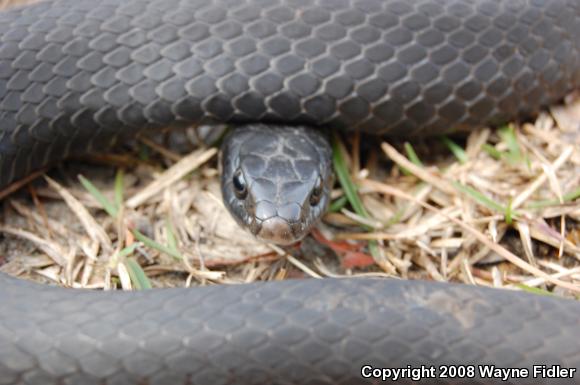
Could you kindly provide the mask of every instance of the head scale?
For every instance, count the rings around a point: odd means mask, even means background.
[[[225,139],[222,146],[220,164],[222,169],[221,188],[224,201],[229,211],[241,226],[248,229],[258,238],[265,241],[283,245],[291,244],[303,238],[317,222],[328,206],[332,184],[331,147],[321,132],[312,128],[301,127],[273,126],[255,124],[233,129]]]

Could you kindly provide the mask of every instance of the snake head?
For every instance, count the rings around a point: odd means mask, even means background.
[[[255,124],[236,128],[227,135],[221,148],[220,165],[222,170],[221,187],[224,202],[229,211],[239,224],[261,240],[281,245],[289,245],[302,239],[318,221],[328,206],[333,179],[331,161],[331,148],[326,138],[319,130],[305,127],[271,126],[260,124]]]

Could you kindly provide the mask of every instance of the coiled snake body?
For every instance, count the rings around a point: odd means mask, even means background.
[[[559,99],[580,83],[580,3],[576,0],[234,0],[56,0],[0,13],[0,185],[4,186],[32,170],[77,151],[90,151],[146,128],[214,122],[296,124],[363,130],[367,133],[418,136],[471,128],[527,115]],[[391,368],[424,365],[481,364],[529,368],[536,364],[580,367],[580,305],[573,301],[450,284],[367,280],[333,280],[256,284],[239,287],[155,290],[137,293],[91,292],[45,287],[1,275],[0,280],[0,384],[356,384],[381,382],[361,376],[362,365]],[[532,383],[571,383],[579,379],[546,379],[529,377],[511,382]],[[475,379],[442,378],[428,381],[441,383],[476,382],[480,375],[475,366]],[[277,210],[300,219],[293,207]],[[288,227],[297,234],[301,232],[299,220]],[[321,175],[314,173],[313,189]],[[255,205],[256,213],[268,211]]]

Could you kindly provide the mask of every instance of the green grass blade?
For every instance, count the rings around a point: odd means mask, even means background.
[[[358,195],[356,186],[353,181],[347,168],[346,163],[341,153],[337,138],[335,135],[333,142],[333,165],[340,184],[350,204],[355,212],[362,217],[369,218],[369,215],[362,203]]]
[[[405,151],[410,162],[414,164],[419,167],[423,167],[423,165],[414,149],[410,143],[406,142],[404,146]],[[403,175],[410,176],[414,174],[406,168],[402,166],[398,166],[403,174]]]
[[[559,205],[560,201],[556,199],[550,200],[543,200],[531,202],[526,206],[527,208],[536,209],[542,208]],[[580,187],[571,192],[566,194],[562,197],[564,203],[573,201],[580,198]]]
[[[453,154],[461,164],[464,164],[468,162],[468,157],[466,153],[463,148],[453,141],[444,135],[441,139],[443,143]]]
[[[114,204],[110,200],[106,198],[102,192],[96,188],[93,183],[83,176],[79,175],[79,179],[84,188],[95,198],[106,212],[112,217],[116,217],[118,212],[118,211]]]
[[[504,154],[507,160],[512,164],[516,164],[527,163],[528,168],[530,165],[528,159],[522,153],[518,142],[516,133],[513,126],[504,126],[498,130],[499,135],[506,144],[508,148],[508,152]]]
[[[405,210],[404,208],[400,208],[402,209],[398,209],[387,222],[385,225],[387,228],[400,222]]]
[[[508,148],[508,151],[517,156],[520,152],[519,144],[518,144],[516,135],[513,126],[504,126],[498,129],[499,135],[506,144]]]
[[[116,208],[119,209],[122,207],[124,199],[124,184],[123,180],[124,178],[124,174],[122,169],[119,169],[116,174],[115,179],[114,187],[115,191],[115,200]]]
[[[482,147],[482,149],[486,152],[492,157],[497,160],[500,160],[502,157],[502,152],[498,150],[493,146],[489,144],[485,143]]]
[[[523,290],[524,291],[534,294],[548,296],[553,296],[554,294],[546,290],[534,287],[519,283],[516,283],[515,286]]]
[[[348,202],[348,198],[344,195],[337,199],[332,202],[329,207],[329,212],[338,212],[343,208],[345,207]]]
[[[155,249],[176,259],[181,260],[184,258],[180,253],[173,250],[171,248],[161,244],[143,234],[139,230],[133,229],[133,233],[137,239],[147,246],[151,248]]]
[[[119,253],[119,257],[124,258],[125,258],[132,254],[140,244],[141,243],[134,243],[122,249]]]
[[[357,192],[358,188],[354,183],[347,168],[346,163],[342,155],[337,135],[334,135],[332,143],[333,151],[333,165],[340,184],[350,204],[355,212],[360,216],[366,218],[370,218],[370,217],[361,200]],[[369,241],[368,244],[371,255],[376,258],[379,256],[378,242],[374,241]],[[370,226],[363,225],[364,228],[368,230],[373,230]]]
[[[566,202],[570,202],[580,198],[580,187],[577,188],[571,192],[564,195],[563,197],[563,201]]]
[[[135,288],[139,290],[150,289],[152,288],[152,286],[144,271],[134,258],[128,258],[126,261],[126,266],[132,283]]]
[[[404,146],[405,150],[407,154],[408,159],[414,164],[419,167],[423,167],[423,165],[417,154],[411,144],[405,141]]]
[[[505,220],[508,225],[512,225],[513,221],[512,201],[512,200],[510,197],[510,199],[507,206],[506,205],[505,215],[504,213]]]
[[[177,242],[174,229],[170,221],[168,219],[166,222],[166,229],[167,237],[168,247],[176,253],[179,254],[178,248],[177,246]]]
[[[506,208],[502,205],[498,203],[486,196],[482,193],[470,187],[457,182],[452,182],[455,188],[470,197],[477,202],[490,209],[504,214],[506,213]]]

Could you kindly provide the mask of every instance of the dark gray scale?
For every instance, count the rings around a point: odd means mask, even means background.
[[[106,0],[50,0],[39,4],[0,13],[0,187],[70,153],[99,148],[145,128],[213,122],[303,124],[403,136],[431,135],[496,123],[531,113],[565,95],[580,83],[580,6],[576,0],[508,1],[474,0],[417,0],[406,2],[394,0],[306,0],[301,2],[270,0]]]
[[[580,84],[580,4],[578,0],[52,0],[0,13],[0,188],[70,153],[96,150],[145,128],[224,122],[237,126],[225,140],[220,159],[224,202],[237,221],[262,239],[286,245],[304,236],[327,207],[331,183],[330,146],[318,127],[364,131],[376,135],[422,136],[475,128],[525,116],[557,100]],[[470,286],[396,280],[330,279],[188,289],[148,290],[129,293],[67,290],[33,284],[0,274],[0,383],[5,384],[299,384],[369,384],[381,379],[364,377],[361,367],[392,368],[450,365],[463,368],[485,364],[532,370],[534,364],[556,365],[571,370],[580,367],[580,305],[575,301]],[[480,378],[477,372],[473,378],[437,378],[437,383],[507,383],[499,379]],[[552,383],[578,383],[578,372],[571,378],[534,378]],[[530,383],[530,376],[508,382]]]

